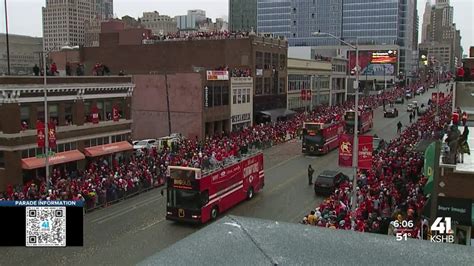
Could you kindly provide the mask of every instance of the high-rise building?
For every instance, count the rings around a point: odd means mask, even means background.
[[[427,0],[425,6],[424,15],[423,13],[422,30],[422,34],[421,41],[422,43],[427,41],[428,39],[428,27],[430,23],[431,17],[431,10],[432,6],[431,5],[430,0]]]
[[[250,31],[253,29],[255,32],[257,29],[257,0],[229,0],[229,26],[231,31]]]
[[[439,46],[443,47],[447,45],[450,45],[449,54],[449,65],[444,58],[437,58],[438,54],[432,54],[428,53],[428,56],[433,57],[444,64],[445,69],[454,71],[456,64],[460,62],[462,56],[461,37],[459,30],[456,29],[456,26],[453,22],[453,16],[454,10],[449,0],[437,0],[434,6],[431,6],[430,15],[430,20],[427,26],[425,45],[423,46],[428,46],[435,47]]]
[[[170,17],[166,15],[161,15],[156,11],[152,12],[143,12],[143,17],[140,19],[143,26],[148,29],[152,30],[152,33],[156,35],[165,35],[169,33],[173,33],[177,31],[177,24],[175,20]]]
[[[84,25],[85,21],[106,19],[113,17],[113,0],[46,0],[46,6],[42,8],[43,20],[43,25],[45,49],[50,50],[58,50],[61,46],[68,45],[70,46],[83,45],[85,41],[85,32]]]
[[[257,28],[259,33],[270,33],[287,37],[290,46],[318,46],[339,45],[338,41],[330,37],[315,36],[311,33],[319,31],[331,34],[350,42],[355,42],[356,36],[360,44],[371,45],[400,45],[400,71],[410,70],[412,50],[416,48],[414,44],[416,19],[416,0],[300,0],[296,1],[290,0],[257,0]]]
[[[187,10],[187,15],[183,15],[175,16],[174,20],[176,21],[178,29],[182,30],[186,29],[187,30],[197,30],[200,23],[205,22],[206,20],[206,12],[203,10]]]

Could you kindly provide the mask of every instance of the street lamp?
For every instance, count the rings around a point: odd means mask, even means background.
[[[354,172],[352,196],[352,207],[351,205],[353,223],[355,221],[355,213],[357,202],[357,195],[356,191],[357,185],[358,163],[358,116],[359,88],[359,74],[360,70],[359,63],[359,53],[358,40],[357,36],[355,45],[347,42],[329,33],[323,33],[319,31],[312,34],[315,36],[321,36],[325,35],[329,36],[350,47],[355,50],[356,54],[356,64],[355,68],[356,80],[354,84],[355,96],[355,108],[353,144],[353,170]]]

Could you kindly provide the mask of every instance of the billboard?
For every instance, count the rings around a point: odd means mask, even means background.
[[[212,71],[207,71],[207,80],[210,81],[225,80],[229,80],[229,73],[228,71],[224,71],[210,70]]]
[[[369,50],[365,51],[359,51],[359,64],[361,68],[360,75],[373,76],[393,76],[397,75],[398,71],[398,50]],[[349,70],[355,69],[356,61],[356,55],[355,51],[348,51],[349,64]]]

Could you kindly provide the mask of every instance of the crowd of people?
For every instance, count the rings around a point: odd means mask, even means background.
[[[414,237],[426,234],[427,227],[423,227],[422,210],[427,200],[424,194],[423,189],[427,179],[423,174],[423,154],[415,150],[416,144],[423,139],[441,139],[449,127],[451,119],[451,104],[445,102],[450,102],[452,96],[448,95],[439,105],[439,120],[434,119],[436,108],[433,104],[425,114],[412,124],[406,127],[398,137],[386,143],[386,148],[375,150],[373,154],[372,169],[365,171],[359,171],[356,192],[357,201],[355,212],[351,212],[352,185],[348,180],[344,180],[327,199],[303,218],[303,223],[313,225],[331,228],[388,234],[394,234],[393,220],[411,220],[415,222],[415,227],[411,235]],[[420,232],[422,227],[426,232]]]
[[[236,69],[232,69],[231,73],[231,77],[251,77],[251,70],[249,69],[240,69],[234,68]]]
[[[128,193],[132,193],[141,189],[163,185],[166,177],[166,170],[168,165],[192,166],[207,169],[219,166],[247,152],[251,149],[261,149],[275,145],[297,137],[299,129],[304,121],[315,120],[327,122],[342,119],[345,110],[353,108],[353,101],[348,101],[344,104],[336,106],[320,106],[309,113],[298,113],[290,119],[270,124],[261,124],[245,128],[237,132],[225,133],[209,136],[202,140],[194,139],[182,139],[160,150],[154,148],[128,156],[116,157],[111,161],[104,158],[90,161],[84,171],[66,171],[64,167],[55,167],[51,176],[50,190],[46,190],[45,177],[39,177],[29,181],[23,186],[9,186],[6,192],[0,194],[0,200],[31,199],[74,199],[85,200],[89,208],[121,198]],[[374,108],[381,105],[384,99],[394,99],[403,94],[404,90],[399,87],[391,91],[387,91],[382,94],[360,98],[360,105]],[[368,181],[374,178],[369,176]]]
[[[211,31],[207,32],[201,31],[196,32],[191,32],[187,33],[183,32],[176,32],[170,33],[163,35],[157,35],[153,36],[153,39],[159,41],[171,41],[192,40],[201,40],[224,39],[228,39],[245,38],[249,36],[249,32],[239,31]]]

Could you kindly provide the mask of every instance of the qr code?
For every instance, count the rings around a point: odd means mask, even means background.
[[[26,247],[66,247],[66,207],[26,207]]]

